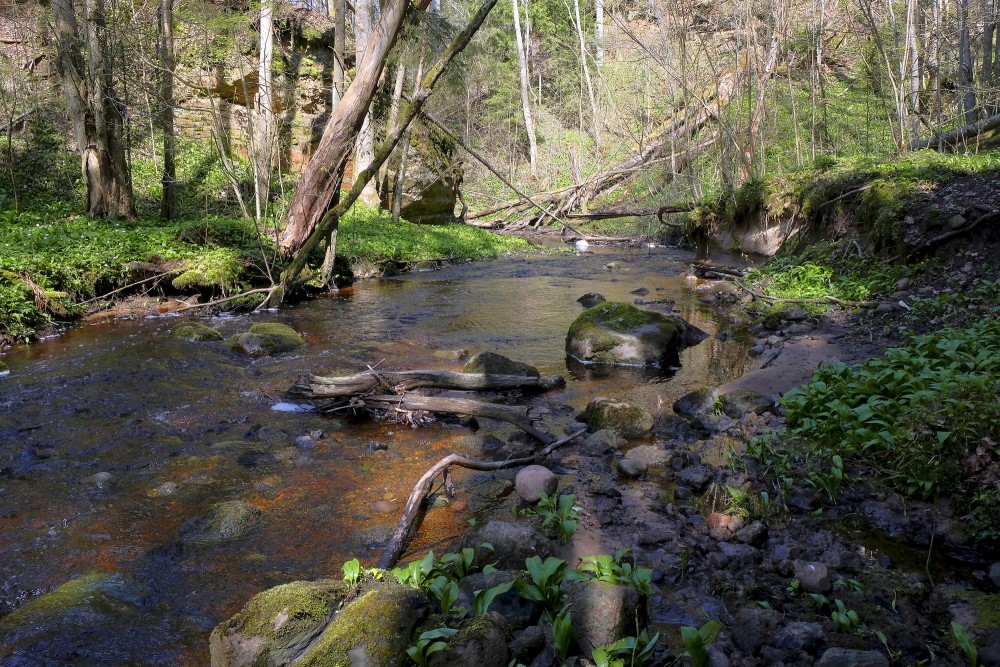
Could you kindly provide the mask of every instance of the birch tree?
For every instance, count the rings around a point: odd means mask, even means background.
[[[511,0],[512,4],[515,38],[519,61],[520,92],[524,122],[529,144],[529,161],[530,171],[533,178],[537,177],[537,141],[534,120],[530,105],[529,88],[530,84],[525,45],[521,28],[519,4],[517,0]]]

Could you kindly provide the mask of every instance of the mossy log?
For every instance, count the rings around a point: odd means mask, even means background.
[[[356,396],[377,390],[399,392],[422,388],[430,388],[487,391],[493,390],[534,389],[543,391],[564,386],[566,382],[562,376],[533,377],[430,370],[413,370],[397,372],[381,372],[369,371],[345,377],[333,377],[310,375],[300,377],[288,392],[289,397],[304,398],[326,398]]]

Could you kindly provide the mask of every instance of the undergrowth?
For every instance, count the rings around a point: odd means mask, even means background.
[[[1000,538],[1000,525],[995,520],[1000,511],[1000,401],[1000,319],[990,318],[966,329],[946,329],[933,334],[911,337],[903,347],[889,349],[882,358],[874,359],[855,369],[838,363],[821,367],[806,386],[789,391],[782,400],[787,412],[788,428],[779,436],[782,448],[806,458],[812,484],[826,491],[834,499],[844,478],[845,462],[870,471],[906,497],[926,500],[960,492],[970,500],[970,529],[979,537]],[[777,475],[787,474],[793,467],[787,460]],[[781,454],[772,449],[769,455]]]

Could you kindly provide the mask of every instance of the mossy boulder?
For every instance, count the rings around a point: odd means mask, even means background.
[[[413,631],[430,613],[431,605],[426,595],[418,590],[402,586],[394,581],[372,582],[356,599],[343,609],[325,629],[305,655],[294,662],[301,667],[322,667],[358,665],[373,667],[402,667],[411,663],[405,649],[414,643]]]
[[[214,629],[209,642],[212,667],[274,667],[291,663],[305,650],[330,622],[347,593],[349,586],[342,580],[321,580],[312,582],[297,581],[272,588],[255,595],[240,612]]]
[[[0,375],[9,373],[10,372],[8,366],[2,361],[0,361]]]
[[[13,645],[20,642],[59,640],[68,634],[83,631],[92,631],[99,626],[109,626],[124,616],[138,615],[143,593],[129,580],[119,573],[93,572],[71,580],[46,593],[31,600],[0,619],[0,643]]]
[[[509,652],[507,643],[510,638],[510,631],[504,617],[496,612],[490,612],[469,620],[449,641],[446,649],[432,654],[428,663],[429,667],[448,667],[458,665],[466,665],[480,667],[506,667],[509,663]]]
[[[244,502],[235,500],[215,503],[206,512],[191,519],[181,526],[179,536],[181,542],[187,544],[210,544],[238,539],[250,531],[259,519],[262,513],[256,508]]]
[[[579,315],[570,327],[566,340],[566,354],[583,363],[667,368],[679,364],[679,350],[702,341],[708,335],[679,318],[640,309],[629,303],[605,302],[588,309]]]
[[[170,332],[170,337],[175,339],[193,342],[210,342],[221,341],[224,339],[221,333],[213,328],[198,322],[183,322],[172,328]]]
[[[654,424],[654,417],[650,412],[640,406],[604,397],[597,397],[588,404],[584,413],[585,420],[591,430],[598,431],[605,429],[611,429],[622,438],[631,439],[645,437],[652,431]]]
[[[303,344],[303,339],[295,330],[286,325],[278,323],[261,323],[253,325],[247,332],[229,339],[230,345],[233,350],[254,358],[273,355],[294,350]]]
[[[463,373],[478,373],[490,375],[510,375],[528,377],[539,377],[539,372],[536,367],[510,359],[502,355],[491,352],[481,352],[472,357],[462,368]]]

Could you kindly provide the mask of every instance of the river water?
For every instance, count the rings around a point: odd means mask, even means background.
[[[489,428],[474,433],[461,425],[434,423],[420,427],[274,410],[293,381],[302,373],[354,373],[377,364],[383,368],[458,368],[435,353],[459,348],[494,351],[537,366],[542,373],[566,375],[567,388],[545,395],[554,410],[542,427],[558,433],[570,414],[598,394],[639,402],[654,412],[692,389],[727,382],[748,368],[745,340],[716,336],[726,326],[684,286],[680,273],[694,257],[683,251],[657,248],[587,253],[527,254],[361,283],[337,295],[276,312],[206,319],[227,336],[262,320],[286,322],[305,335],[306,345],[296,352],[256,361],[234,354],[224,345],[171,341],[167,332],[183,318],[164,316],[81,327],[6,355],[12,374],[0,378],[0,616],[21,608],[33,610],[28,622],[0,624],[0,665],[206,665],[209,631],[264,588],[292,580],[340,576],[340,564],[355,555],[372,565],[399,515],[373,510],[375,500],[403,504],[415,480],[435,461],[452,450],[481,457]],[[645,299],[675,298],[677,313],[712,336],[681,354],[681,368],[672,376],[629,370],[605,372],[566,363],[564,334],[581,308],[575,299],[587,292],[600,292],[610,300],[632,301],[640,287],[650,291]],[[263,512],[259,521],[242,539],[194,546],[179,539],[181,527],[216,502],[243,500]],[[413,549],[441,544],[460,534],[483,505],[472,494],[464,504],[430,511]],[[96,572],[112,574],[99,594],[24,607],[64,583]]]

